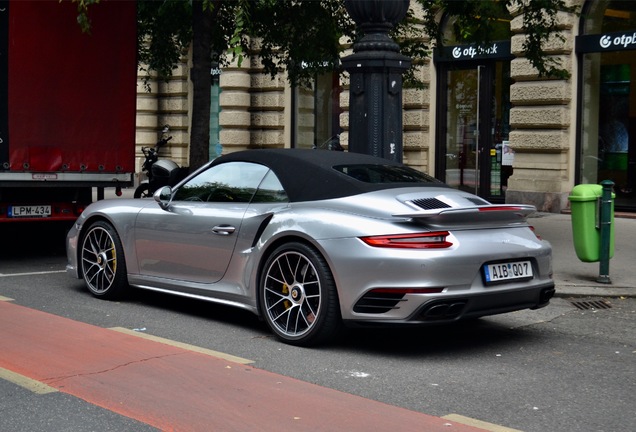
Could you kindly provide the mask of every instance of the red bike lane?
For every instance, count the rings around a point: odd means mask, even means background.
[[[220,358],[155,341],[87,324],[6,302],[0,300],[0,367],[42,383],[91,403],[166,431],[398,431],[478,431],[482,429],[352,395]]]

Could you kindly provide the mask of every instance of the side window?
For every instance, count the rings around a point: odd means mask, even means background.
[[[251,201],[252,197],[268,171],[266,166],[245,162],[229,162],[214,166],[200,173],[179,188],[176,192],[173,199],[179,201],[222,202],[229,202],[246,203]]]
[[[280,182],[274,173],[270,170],[265,177],[259,187],[254,197],[252,202],[258,203],[279,202],[288,202],[288,197]]]

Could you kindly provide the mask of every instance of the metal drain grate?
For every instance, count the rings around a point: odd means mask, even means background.
[[[609,309],[612,307],[610,303],[604,300],[594,300],[588,301],[574,300],[570,300],[570,303],[580,310],[590,310]]]

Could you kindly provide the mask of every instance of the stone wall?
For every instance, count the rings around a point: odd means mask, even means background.
[[[161,131],[164,125],[171,125],[169,134],[172,138],[167,145],[160,150],[160,158],[166,158],[171,159],[181,166],[188,166],[190,111],[189,86],[187,61],[185,57],[168,81],[160,80],[144,71],[139,71],[137,86],[136,144],[136,182],[143,179],[141,172],[141,167],[144,161],[141,147],[154,147],[156,143],[162,136]]]
[[[574,14],[561,13],[558,21],[565,40],[554,37],[546,46],[548,53],[559,61],[574,77],[564,80],[541,78],[522,54],[523,34],[521,17],[517,16],[511,22],[513,54],[517,57],[511,63],[512,85],[510,91],[512,107],[510,114],[511,129],[510,144],[515,152],[514,172],[508,182],[506,201],[534,204],[540,211],[559,212],[569,206],[567,197],[573,185],[576,142],[576,58],[573,48],[579,17]],[[293,131],[291,98],[293,92],[283,74],[274,78],[264,74],[258,58],[245,58],[242,65],[234,64],[223,68],[220,77],[220,128],[220,139],[224,153],[250,148],[275,147],[289,147]],[[137,127],[137,152],[140,156],[140,146],[154,145],[164,124],[170,124],[173,138],[169,147],[162,151],[162,156],[171,158],[181,165],[187,165],[191,104],[188,60],[184,60],[169,82],[150,79],[151,93],[146,92],[140,82],[138,86]],[[403,89],[404,163],[434,175],[435,147],[435,69],[432,61],[428,61],[419,68],[420,79],[425,84],[423,89]],[[298,91],[297,133],[307,142],[313,142],[312,93]],[[340,142],[346,149],[348,141],[349,88],[346,75],[342,82],[340,126],[343,130]],[[573,0],[570,4],[582,4],[582,0]],[[138,156],[139,170],[144,158]]]
[[[407,88],[403,89],[403,123],[404,127],[403,144],[403,161],[410,166],[432,175],[433,171],[432,159],[434,154],[434,139],[431,124],[431,81],[432,61],[428,61],[419,68],[419,78],[424,85],[424,89]]]
[[[510,146],[515,151],[514,172],[507,182],[506,202],[517,202],[535,205],[539,211],[550,212],[559,212],[568,206],[567,197],[573,185],[574,171],[576,126],[575,79],[558,79],[539,77],[536,69],[523,57],[522,48],[525,36],[522,32],[522,16],[517,16],[511,21],[512,41],[512,52],[516,57],[511,63],[511,77],[514,82],[510,90],[512,108],[510,114],[511,131],[510,136]],[[548,54],[558,61],[571,75],[575,77],[574,37],[578,20],[574,14],[560,13],[558,19],[563,39],[552,37],[545,47]]]

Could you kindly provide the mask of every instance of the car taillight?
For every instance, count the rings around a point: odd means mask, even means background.
[[[519,206],[515,206],[503,205],[501,206],[493,206],[481,207],[478,209],[480,212],[501,211],[517,211],[522,209],[523,208]]]
[[[536,231],[535,227],[533,226],[529,226],[529,227],[534,234],[537,238],[537,239],[542,240],[542,238]]]
[[[445,239],[451,234],[446,231],[440,231],[438,232],[433,232],[410,234],[402,234],[362,237],[360,239],[367,244],[374,247],[397,248],[422,249],[443,248],[449,248],[453,244]]]

